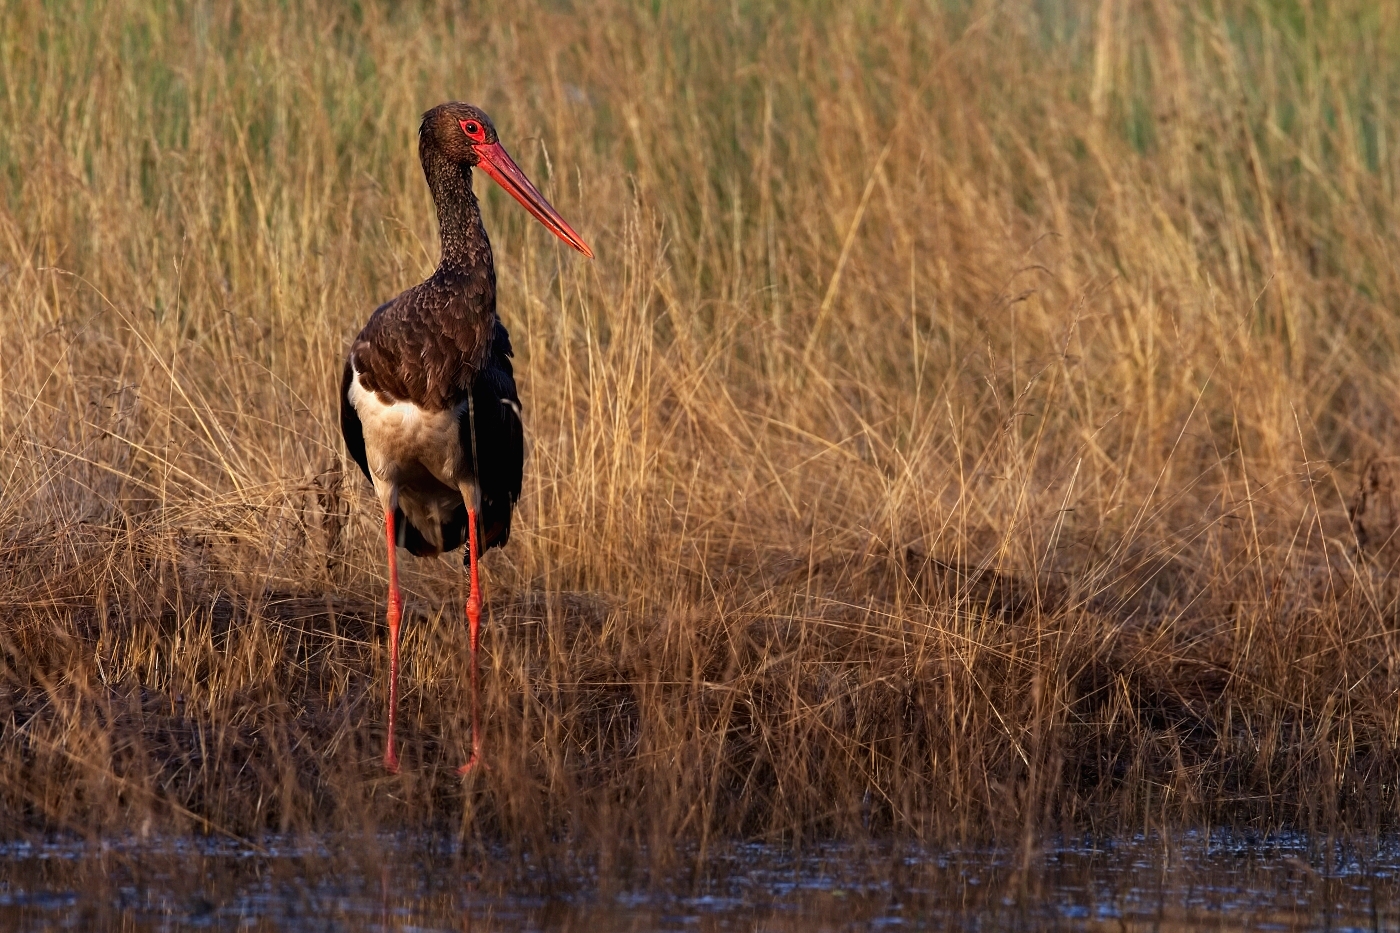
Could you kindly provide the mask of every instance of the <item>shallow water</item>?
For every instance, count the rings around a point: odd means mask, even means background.
[[[879,928],[1125,930],[1400,930],[1400,845],[1333,846],[1297,835],[1256,839],[1188,834],[1171,838],[1064,843],[1031,853],[903,851],[830,846],[799,856],[772,847],[742,846],[708,859],[702,878],[599,882],[596,868],[533,867],[527,860],[460,852],[429,839],[327,837],[311,841],[268,838],[257,844],[201,839],[85,843],[72,841],[0,844],[0,929],[407,931],[452,930],[834,930]],[[626,870],[612,870],[606,877],[628,877]]]

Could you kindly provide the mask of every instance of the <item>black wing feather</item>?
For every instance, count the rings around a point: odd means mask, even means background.
[[[475,439],[472,435],[472,421],[464,416],[460,421],[461,443],[481,490],[482,498],[479,532],[482,552],[508,543],[514,505],[518,500],[522,486],[524,450],[519,398],[513,376],[512,349],[507,329],[497,320],[494,325],[489,355],[472,386]]]
[[[367,480],[371,480],[362,424],[356,410],[349,400],[349,391],[353,378],[352,365],[347,358],[341,383],[340,400],[340,417],[342,433],[347,449],[364,474]]]

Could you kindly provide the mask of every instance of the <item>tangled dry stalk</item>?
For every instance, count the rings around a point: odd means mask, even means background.
[[[1123,1],[820,4],[404,4],[14,3],[0,11],[0,832],[452,827],[526,848],[559,839],[604,854],[744,837],[1030,838],[1058,831],[1225,823],[1373,829],[1395,822],[1400,771],[1396,591],[1382,539],[1358,549],[1345,502],[1366,458],[1394,451],[1399,322],[1400,14],[1383,4]],[[381,773],[385,586],[378,513],[339,441],[333,393],[345,343],[375,304],[421,278],[436,260],[435,225],[413,146],[417,114],[451,97],[485,105],[516,157],[600,254],[592,264],[569,255],[496,189],[484,190],[507,323],[515,336],[530,449],[517,535],[487,563],[486,706],[495,769],[462,786],[453,773],[466,741],[462,575],[457,560],[408,562],[403,776]],[[1393,507],[1380,460],[1362,518]]]

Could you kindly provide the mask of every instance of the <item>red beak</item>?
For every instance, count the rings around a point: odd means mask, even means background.
[[[479,166],[529,211],[537,219],[563,241],[591,259],[594,255],[590,248],[544,198],[500,144],[501,143],[475,143],[474,148],[479,158]]]

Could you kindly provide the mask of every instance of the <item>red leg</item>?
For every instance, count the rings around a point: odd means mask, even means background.
[[[395,748],[395,729],[398,686],[399,654],[399,640],[401,613],[401,601],[398,583],[396,548],[395,517],[393,509],[386,509],[385,516],[389,573],[389,590],[387,616],[390,644],[390,678],[387,739],[384,761],[385,769],[391,773],[398,773],[400,767]]]
[[[482,739],[479,722],[478,655],[481,601],[478,574],[478,547],[477,512],[469,507],[468,516],[469,593],[466,605],[466,614],[468,619],[471,660],[472,753],[469,761],[458,770],[461,775],[473,770],[481,760]]]

